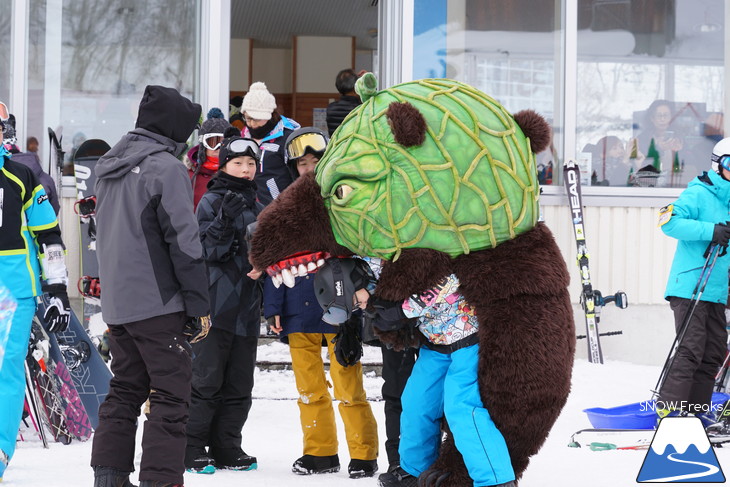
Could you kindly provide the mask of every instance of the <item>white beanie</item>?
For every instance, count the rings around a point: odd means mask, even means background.
[[[251,118],[261,120],[267,120],[271,119],[272,113],[276,108],[276,102],[274,97],[267,89],[266,85],[262,82],[255,82],[250,87],[248,93],[244,96],[241,108],[241,111],[246,113]]]

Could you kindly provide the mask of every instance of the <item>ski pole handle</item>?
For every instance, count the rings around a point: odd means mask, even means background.
[[[708,258],[710,254],[714,251],[715,247],[719,247],[719,244],[714,244],[711,242],[708,246],[703,255],[706,259]],[[727,254],[727,246],[720,246],[720,250],[719,257],[721,257]]]

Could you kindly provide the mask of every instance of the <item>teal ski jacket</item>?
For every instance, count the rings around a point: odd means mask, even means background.
[[[709,171],[692,180],[673,205],[663,208],[661,212],[665,218],[660,217],[661,228],[666,235],[678,239],[678,243],[671,269],[665,294],[666,299],[673,296],[690,299],[699,280],[701,271],[706,260],[704,254],[712,239],[715,224],[730,221],[730,183],[713,171]],[[706,287],[701,297],[702,301],[726,304],[728,296],[728,269],[730,265],[730,254],[718,258]]]
[[[59,227],[55,212],[44,189],[30,168],[11,159],[0,143],[0,276],[15,298],[29,298],[42,294],[40,257],[43,245],[63,244]]]

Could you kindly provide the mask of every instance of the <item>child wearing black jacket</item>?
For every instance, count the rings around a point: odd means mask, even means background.
[[[207,339],[193,345],[194,356],[191,405],[187,431],[186,468],[189,472],[214,473],[215,469],[250,470],[257,468],[256,458],[248,455],[241,449],[242,437],[241,432],[251,406],[260,318],[261,289],[247,257],[246,229],[255,221],[262,207],[256,200],[256,184],[253,180],[260,156],[259,147],[253,140],[239,137],[227,132],[220,149],[220,168],[208,185],[208,190],[200,201],[196,211],[204,257],[208,267],[212,325]]]

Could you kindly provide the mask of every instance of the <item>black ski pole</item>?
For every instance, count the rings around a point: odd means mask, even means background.
[[[715,392],[724,392],[727,385],[725,384],[728,373],[728,369],[730,356],[730,351],[727,351],[723,363],[715,377]]]
[[[658,381],[653,391],[653,399],[656,400],[670,370],[676,358],[676,353],[679,347],[682,342],[692,316],[708,282],[713,269],[721,250],[719,245],[710,244],[706,253],[706,261],[701,271],[700,276],[690,299],[690,305],[684,316],[662,370]]]

